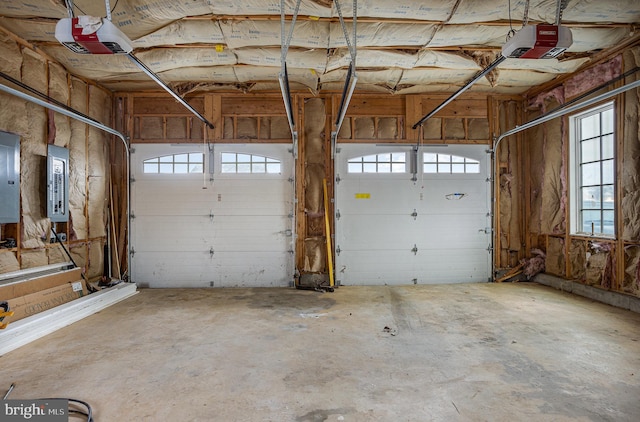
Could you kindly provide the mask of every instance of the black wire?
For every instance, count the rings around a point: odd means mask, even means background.
[[[84,15],[87,15],[81,8],[74,3],[73,6]],[[114,5],[110,11],[111,14],[115,9],[117,6],[119,2],[119,0],[116,0],[115,4]]]
[[[83,11],[80,7],[75,4],[75,1],[73,5],[73,6],[80,11],[83,15],[87,15],[86,12]]]
[[[512,24],[511,9],[511,5],[510,0],[508,0],[508,9],[509,23],[510,29],[507,34],[506,39],[509,40],[516,32],[513,28]]]

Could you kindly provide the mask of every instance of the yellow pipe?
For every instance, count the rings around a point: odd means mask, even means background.
[[[323,179],[324,203],[325,225],[325,231],[327,254],[327,261],[329,276],[330,283],[330,287],[334,287],[333,261],[332,258],[331,233],[330,229],[329,212],[328,192],[326,179]]]

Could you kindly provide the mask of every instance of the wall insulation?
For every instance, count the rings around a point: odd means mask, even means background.
[[[618,214],[616,238],[602,238],[571,234],[568,222],[570,204],[568,200],[570,187],[567,182],[569,162],[569,148],[568,117],[555,119],[524,132],[528,187],[525,196],[530,211],[527,226],[527,241],[530,247],[542,249],[546,255],[546,272],[596,287],[613,290],[640,296],[640,186],[640,126],[638,122],[640,90],[629,91],[617,99],[616,111],[624,111],[624,117],[620,120],[616,155],[618,162],[616,185]],[[527,101],[526,121],[530,121],[585,92],[602,85],[626,71],[636,68],[640,63],[640,46],[625,50],[623,55],[611,58],[569,78],[561,84],[537,95]],[[501,214],[511,211],[509,204],[501,203]],[[501,227],[501,235],[512,234],[513,228]],[[627,83],[638,78],[637,73],[623,82]]]
[[[521,141],[520,137],[510,137],[501,141],[497,158],[499,169],[499,191],[498,195],[499,203],[499,246],[500,250],[499,267],[514,267],[522,256],[522,228],[523,222],[521,216],[522,179],[518,174],[521,168],[519,164],[521,159],[518,146]],[[520,108],[517,101],[500,102],[498,106],[499,126],[500,132],[504,132],[520,124],[518,117]]]
[[[51,222],[46,216],[46,184],[47,144],[70,148],[70,162],[69,223],[57,223],[54,230],[67,236],[67,245],[77,265],[82,266],[90,279],[98,279],[103,273],[103,247],[105,240],[106,209],[108,196],[107,152],[109,147],[110,137],[96,129],[88,129],[86,125],[37,105],[7,94],[0,94],[3,106],[0,110],[0,130],[19,134],[21,144],[20,160],[21,168],[20,193],[22,219],[20,223],[2,224],[1,238],[17,237],[17,247],[0,249],[0,273],[70,261],[61,246],[51,242]],[[80,111],[108,125],[111,123],[111,95],[101,88],[69,75],[62,66],[47,59],[31,49],[21,46],[12,39],[0,32],[0,52],[2,59],[0,70],[45,94]]]
[[[70,172],[69,195],[70,222],[69,233],[71,240],[86,239],[88,234],[87,225],[87,218],[85,213],[87,193],[87,174],[86,170],[87,162],[87,148],[86,141],[88,126],[81,122],[74,119],[71,122],[71,137],[69,145],[70,160],[74,165]],[[87,86],[84,82],[72,77],[71,80],[71,107],[86,115],[88,106],[87,100],[88,98]]]
[[[625,108],[624,123],[621,184],[622,182],[622,196],[621,200],[623,223],[622,238],[627,241],[638,241],[640,237],[640,193],[640,127],[639,119],[640,115],[640,89],[636,89],[627,92],[625,96]],[[625,71],[640,66],[640,45],[627,50],[624,54]],[[635,73],[632,80],[638,80],[640,75]]]
[[[624,124],[621,181],[622,189],[620,190],[622,198],[618,203],[622,206],[621,214],[622,218],[622,239],[629,244],[624,244],[624,253],[619,255],[623,260],[624,273],[621,282],[622,291],[640,296],[640,162],[640,88],[626,92],[624,107],[625,112],[624,119]],[[640,66],[640,47],[636,46],[624,52],[624,70],[626,71]],[[639,79],[640,75],[635,72],[633,80]]]
[[[323,179],[327,178],[330,183],[332,176],[326,172],[325,161],[326,157],[325,142],[325,125],[326,121],[325,108],[325,99],[317,98],[305,100],[304,107],[304,131],[302,139],[303,158],[304,162],[304,205],[305,225],[306,229],[304,235],[304,260],[301,270],[305,272],[326,272],[326,250],[324,232],[324,216]]]

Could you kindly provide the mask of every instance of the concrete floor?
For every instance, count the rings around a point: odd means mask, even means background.
[[[640,315],[597,303],[532,283],[389,287],[342,287],[331,293],[282,289],[243,289],[143,290],[133,297],[0,358],[2,395],[12,382],[17,385],[9,398],[71,397],[91,403],[96,421],[605,421],[640,421]]]

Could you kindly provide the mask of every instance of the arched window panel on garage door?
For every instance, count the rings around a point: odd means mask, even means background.
[[[390,152],[388,153],[374,154],[352,158],[348,160],[347,167],[348,173],[407,173],[407,154],[404,152]]]
[[[221,152],[221,173],[236,173],[259,174],[281,174],[281,161],[273,158],[260,155],[232,152]]]
[[[480,164],[479,160],[457,155],[428,152],[423,154],[423,169],[424,173],[456,174],[461,173],[480,173]]]
[[[201,152],[187,152],[189,153],[171,154],[147,159],[143,161],[143,173],[148,174],[183,174],[204,173],[204,154]]]

